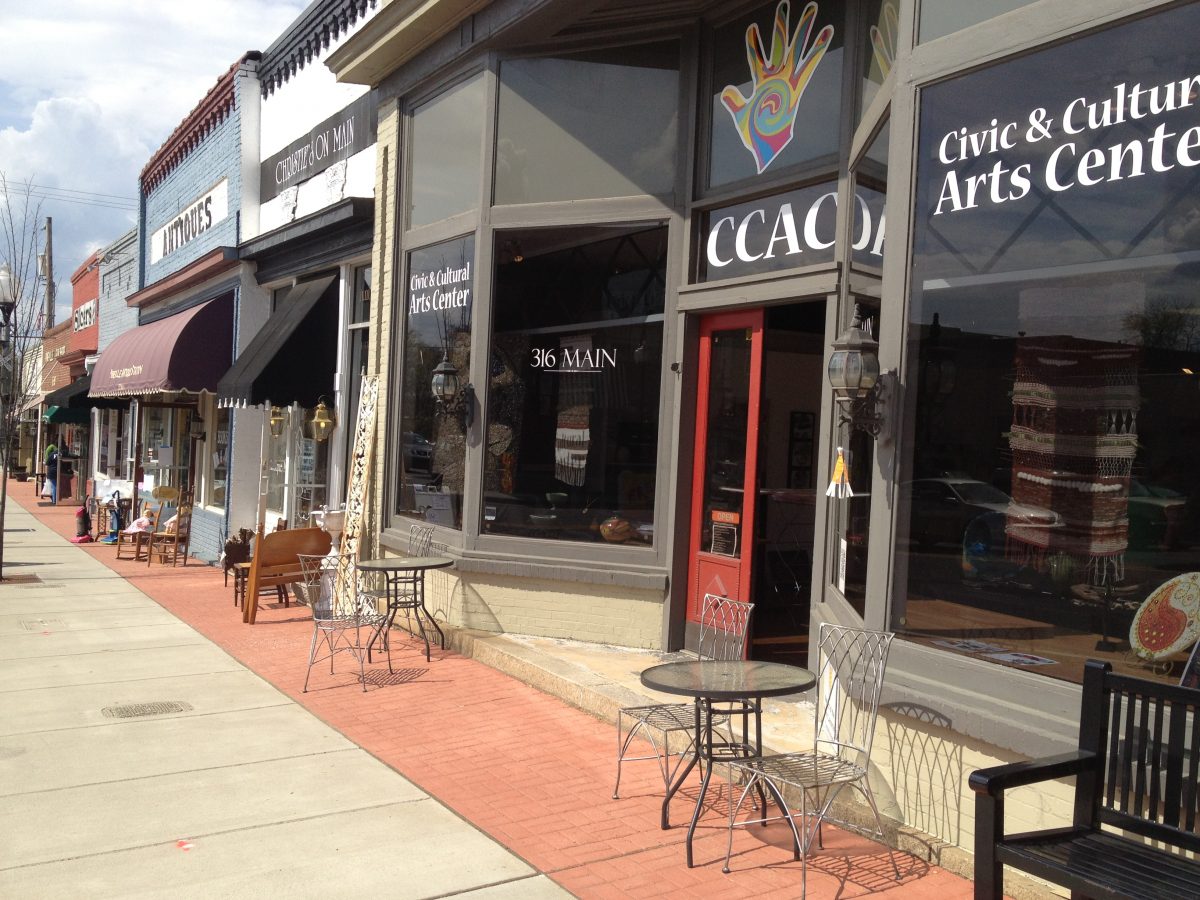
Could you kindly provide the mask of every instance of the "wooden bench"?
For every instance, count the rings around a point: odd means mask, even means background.
[[[286,587],[304,581],[298,555],[326,555],[332,546],[332,536],[322,529],[313,527],[278,531],[257,538],[250,565],[243,609],[243,622],[255,624],[259,591],[273,587]]]
[[[1078,750],[1052,757],[978,770],[968,780],[976,795],[975,898],[1002,897],[1004,863],[1070,889],[1073,897],[1116,898],[1200,897],[1200,860],[1183,855],[1200,852],[1200,838],[1197,834],[1200,769],[1199,690],[1113,674],[1109,664],[1090,660],[1085,666]],[[1071,776],[1076,778],[1072,826],[1007,836],[1004,827],[1005,790]]]

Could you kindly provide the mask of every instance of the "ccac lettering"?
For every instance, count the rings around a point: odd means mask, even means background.
[[[755,208],[738,219],[731,215],[718,218],[711,224],[706,244],[707,261],[711,267],[720,268],[739,260],[743,263],[801,254],[806,250],[817,252],[828,250],[835,245],[837,198],[836,192],[828,192],[817,197],[807,209],[798,215],[791,202],[780,203],[777,208],[763,207]],[[864,197],[857,195],[856,232],[852,246],[855,251],[867,250],[872,256],[882,257],[885,233],[885,215],[879,211],[877,222]]]

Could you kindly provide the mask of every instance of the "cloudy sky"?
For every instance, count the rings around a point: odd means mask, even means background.
[[[3,46],[0,52],[0,170],[11,183],[32,179],[45,216],[53,217],[55,279],[58,286],[57,320],[70,310],[70,275],[92,251],[113,241],[136,223],[137,176],[149,158],[228,67],[247,50],[265,50],[307,5],[308,0],[65,0],[0,0]]]

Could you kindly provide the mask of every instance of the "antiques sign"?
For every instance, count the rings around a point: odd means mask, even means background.
[[[368,93],[317,125],[307,133],[262,162],[260,174],[260,203],[266,203],[288,188],[302,182],[327,169],[334,164],[350,157],[374,143],[376,136],[374,94]]]
[[[156,263],[171,253],[183,247],[228,216],[228,179],[222,179],[208,192],[189,204],[185,209],[165,225],[153,233],[150,240],[150,263]]]

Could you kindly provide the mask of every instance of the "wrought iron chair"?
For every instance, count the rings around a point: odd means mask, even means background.
[[[164,530],[155,532],[149,536],[147,548],[147,566],[156,559],[163,564],[169,562],[173,568],[181,558],[186,567],[190,544],[190,526],[193,508],[189,505],[181,505],[176,513],[174,530],[168,531],[164,525]]]
[[[331,554],[324,556],[300,554],[299,559],[303,576],[303,584],[312,613],[314,629],[304,687],[306,693],[313,664],[329,658],[331,675],[334,671],[334,657],[339,653],[347,653],[358,661],[363,691],[366,692],[365,661],[369,659],[370,640],[386,625],[386,615],[379,612],[372,598],[360,590],[358,569],[353,555]],[[329,651],[326,656],[317,656],[322,646]],[[389,670],[391,665],[390,652],[388,648]]]
[[[613,799],[618,799],[622,765],[626,761],[658,759],[664,782],[664,790],[668,790],[680,766],[695,749],[695,723],[696,709],[694,703],[668,703],[625,708],[618,710],[617,729],[618,759]],[[706,593],[702,604],[698,652],[699,659],[723,660],[742,659],[745,653],[745,645],[753,604]],[[638,733],[644,733],[654,751],[651,756],[627,756],[630,746]],[[728,715],[714,718],[713,725],[726,728],[730,744],[735,743]],[[685,740],[687,744],[677,754],[669,751],[673,734],[676,741]],[[673,766],[670,762],[671,756],[677,756]]]
[[[387,627],[380,632],[380,638],[385,648],[391,650],[388,646],[390,628],[397,612],[403,609],[410,624],[408,630],[412,632],[411,620],[417,606],[422,599],[424,573],[416,569],[402,572],[394,572],[385,578],[382,586],[366,591],[374,602],[385,601],[389,611]],[[408,546],[408,554],[413,557],[428,556],[431,552],[434,527],[415,524],[410,527]],[[424,635],[424,625],[418,614],[417,625]]]
[[[765,786],[782,811],[792,831],[795,857],[803,861],[801,895],[806,887],[806,856],[814,835],[821,848],[821,823],[829,818],[833,802],[844,787],[852,787],[862,794],[875,816],[877,839],[884,839],[882,824],[868,778],[880,694],[893,633],[824,624],[820,627],[816,710],[813,750],[749,758],[730,763],[731,781],[737,779],[745,785],[737,802],[730,805],[730,830],[724,872],[728,873],[737,812],[753,788]],[[800,802],[800,825],[783,796],[784,787],[793,788]],[[764,817],[740,823],[744,825],[769,821]],[[889,855],[898,880],[899,870],[889,848]]]

